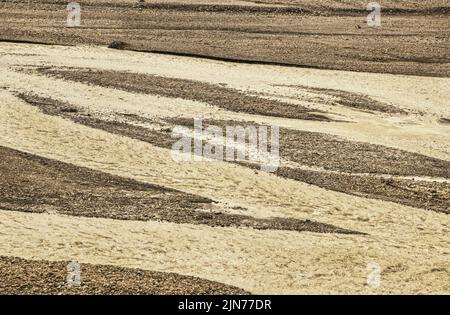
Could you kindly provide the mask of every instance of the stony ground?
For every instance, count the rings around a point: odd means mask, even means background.
[[[85,264],[79,266],[82,276],[80,285],[67,286],[68,265],[75,262],[58,262],[38,261],[7,257],[0,257],[0,275],[2,279],[0,283],[0,291],[4,294],[44,294],[51,295],[72,294],[131,295],[199,295],[222,294],[249,294],[243,290],[198,278],[166,273],[116,267]]]
[[[111,1],[93,0],[81,1],[82,23],[81,28],[72,29],[66,28],[66,2],[58,0],[34,1],[0,1],[0,33],[2,39],[65,44],[89,44],[108,45],[115,41],[125,42],[127,49],[164,52],[244,61],[277,63],[307,67],[437,76],[448,76],[450,72],[448,52],[450,48],[449,4],[439,0],[428,1],[424,4],[418,1],[383,1],[383,24],[381,29],[368,28],[366,21],[368,2],[364,1],[254,1],[146,1],[142,3],[132,0],[119,0]]]
[[[0,1],[0,171],[0,294],[113,294],[384,293],[449,293],[450,180],[449,42],[449,6],[441,1],[383,1],[383,28],[367,28],[365,1],[211,1],[207,0],[150,2],[93,0],[82,2],[82,27],[74,29],[65,27],[65,1]],[[261,171],[261,163],[244,161],[175,161],[171,154],[176,127],[192,132],[195,118],[203,117],[203,127],[252,126],[280,126],[280,167],[272,174]],[[67,264],[73,260],[81,264],[82,287],[66,287]],[[381,267],[381,287],[368,286],[368,264],[374,262]],[[204,137],[201,145],[212,145],[214,139]],[[214,140],[224,141],[224,132]]]

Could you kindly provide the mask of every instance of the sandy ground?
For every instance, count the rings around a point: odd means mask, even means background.
[[[120,51],[100,47],[82,46],[72,47],[1,43],[0,48],[0,145],[42,157],[165,188],[213,200],[224,213],[263,219],[275,217],[288,219],[309,220],[363,233],[355,235],[301,231],[259,230],[246,227],[225,227],[157,220],[126,220],[94,216],[63,214],[49,207],[44,213],[33,213],[16,207],[0,209],[0,255],[47,261],[78,261],[83,264],[108,265],[192,276],[234,286],[255,293],[448,293],[450,223],[447,214],[418,206],[412,206],[327,189],[298,180],[257,171],[242,165],[218,161],[200,162],[177,162],[172,160],[169,149],[136,138],[80,123],[62,115],[50,114],[18,97],[20,93],[53,99],[100,117],[115,117],[120,114],[136,115],[144,119],[190,119],[200,116],[208,119],[275,124],[293,131],[309,131],[338,136],[345,140],[383,146],[436,159],[435,167],[427,174],[411,171],[416,180],[439,181],[448,190],[447,164],[450,160],[450,126],[444,122],[450,117],[447,92],[450,86],[450,79],[401,75],[365,73],[232,63],[176,56]],[[226,87],[249,96],[255,96],[317,111],[335,121],[318,121],[244,113],[215,105],[206,99],[186,99],[137,92],[55,77],[36,68],[53,69],[72,67],[128,72],[201,82],[206,84]],[[320,88],[358,94],[403,111],[388,112],[366,111],[327,100],[334,96]],[[367,286],[367,264],[376,261],[382,268],[382,285],[376,289]],[[405,160],[407,169],[414,170],[414,161]],[[17,204],[19,193],[9,201]],[[31,202],[24,194],[21,201]],[[41,205],[44,210],[48,202]]]

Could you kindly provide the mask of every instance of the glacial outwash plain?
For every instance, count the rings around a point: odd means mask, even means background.
[[[446,0],[414,1],[381,0],[381,27],[368,26],[368,1],[280,0],[186,0],[80,0],[80,26],[68,26],[68,0],[22,1],[0,0],[0,293],[7,294],[450,294],[450,2]],[[192,159],[180,161],[173,158],[174,130],[181,127],[191,132],[200,117],[204,127],[251,126],[279,126],[279,164],[275,172],[262,171],[258,164],[243,161]],[[78,283],[70,285],[70,262],[80,265]]]

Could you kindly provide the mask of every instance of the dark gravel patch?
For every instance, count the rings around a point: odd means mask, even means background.
[[[223,295],[246,295],[250,293],[239,288],[199,278],[172,273],[159,272],[102,265],[80,264],[81,286],[77,287],[68,287],[67,282],[67,266],[70,262],[57,262],[28,260],[17,258],[0,256],[0,294],[13,295]]]
[[[0,168],[2,176],[0,180],[0,209],[6,210],[41,213],[49,211],[67,215],[125,220],[158,221],[186,224],[206,225],[214,227],[225,227],[250,228],[266,230],[311,231],[321,233],[332,233],[355,234],[359,233],[330,225],[312,221],[282,218],[273,218],[261,219],[245,215],[229,214],[217,211],[214,207],[213,200],[206,198],[158,186],[144,183],[41,157],[6,148],[0,146]]]
[[[445,117],[439,119],[439,123],[446,125],[450,125],[450,118],[443,118]]]
[[[154,3],[127,3],[88,1],[82,3],[82,23],[80,28],[66,28],[67,14],[64,1],[3,1],[0,9],[2,16],[0,22],[1,40],[24,41],[69,45],[90,44],[106,46],[115,41],[127,42],[127,49],[141,51],[154,51],[244,62],[283,64],[287,66],[332,69],[356,71],[448,77],[450,72],[449,53],[449,36],[446,32],[450,10],[441,1],[401,2],[392,2],[388,5],[383,2],[383,26],[377,29],[368,27],[365,20],[368,13],[365,9],[366,4],[359,1],[341,3],[337,1],[299,1],[283,7],[275,6],[281,2],[269,0],[270,7],[264,7],[255,1],[254,5],[247,6],[215,4],[199,5],[188,2],[164,4]]]
[[[372,173],[411,176],[428,176],[435,177],[450,178],[450,162],[430,157],[416,153],[409,152],[394,148],[362,142],[350,141],[336,136],[320,133],[294,130],[280,129],[280,143],[281,156],[295,162],[310,166],[317,166],[329,170],[335,170],[352,173]]]
[[[298,88],[299,90],[303,90],[314,93],[317,93],[316,100],[318,99],[322,102],[331,105],[339,105],[348,107],[364,111],[375,112],[387,113],[392,114],[406,114],[407,111],[385,103],[375,100],[368,96],[361,94],[355,93],[339,90],[320,88],[315,88],[304,86],[295,86],[291,85],[290,87]],[[331,96],[336,97],[336,100],[332,102],[325,100],[321,95],[323,94]]]
[[[202,102],[235,112],[244,112],[250,114],[288,118],[323,121],[331,121],[331,119],[323,115],[314,112],[308,108],[297,105],[267,99],[255,96],[250,96],[238,90],[201,82],[181,79],[161,77],[152,75],[120,72],[116,71],[92,71],[83,69],[67,70],[43,68],[37,68],[39,73],[69,80],[111,88],[119,89],[134,93],[143,93]]]
[[[275,173],[279,176],[304,182],[327,189],[341,192],[353,195],[393,202],[417,208],[450,214],[450,184],[446,183],[418,181],[390,178],[388,179],[371,176],[358,176],[343,174],[334,174],[319,172],[307,171],[291,168],[281,168]]]

